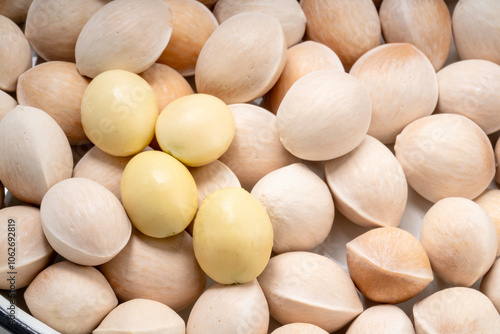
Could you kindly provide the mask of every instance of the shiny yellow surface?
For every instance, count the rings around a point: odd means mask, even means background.
[[[83,96],[81,112],[82,122],[85,133],[92,142],[103,151],[114,156],[130,156],[143,150],[153,139],[156,120],[158,115],[156,95],[150,85],[143,79],[137,75],[123,70],[110,70],[99,75],[91,81]]]
[[[186,167],[173,157],[163,152],[157,151],[147,151],[139,154],[130,160],[123,173],[121,184],[121,193],[123,204],[131,221],[135,227],[143,233],[151,237],[162,238],[178,234],[186,228],[196,213],[198,202],[197,189],[193,178]]]
[[[156,137],[162,150],[172,155],[188,166],[197,167],[210,163],[218,159],[228,148],[234,136],[235,130],[235,123],[233,115],[227,105],[221,100],[213,96],[205,94],[193,94],[179,98],[172,102],[161,112],[156,125]]]
[[[201,205],[195,220],[193,232],[193,244],[195,255],[202,269],[214,280],[222,284],[244,283],[253,280],[264,270],[270,258],[273,242],[273,229],[267,213],[261,203],[245,190],[241,188],[223,188],[209,195]]]

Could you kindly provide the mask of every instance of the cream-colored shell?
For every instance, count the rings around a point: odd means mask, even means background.
[[[500,256],[500,189],[486,189],[482,194],[474,199],[474,200],[489,216],[495,225],[497,233],[498,241],[498,247],[496,255],[497,257]]]
[[[350,75],[342,72],[329,70],[323,70],[310,73],[296,81],[286,94],[277,112],[277,126],[281,142],[288,151],[301,159],[318,161],[333,159],[348,153],[361,143],[367,132],[370,123],[371,111],[370,97],[367,90],[361,81]]]
[[[68,261],[64,261],[50,266],[39,274],[28,287],[23,295],[29,310],[34,317],[61,333],[74,334],[90,333],[95,329],[106,315],[117,306],[118,301],[109,284],[101,273],[93,267],[81,266]]]
[[[174,236],[160,239],[147,236],[134,229],[128,244],[119,254],[110,261],[100,266],[100,270],[106,277],[121,301],[126,301],[138,298],[143,298],[157,301],[167,305],[175,311],[180,311],[196,300],[204,290],[207,279],[195,259],[191,236],[184,231]]]
[[[394,155],[388,148],[376,139],[370,136],[366,136],[359,146],[344,156],[325,162],[324,167],[325,178],[334,198],[337,209],[350,220],[359,225],[369,227],[398,226],[405,210],[408,196],[408,187],[403,169]]]
[[[462,197],[470,199],[477,197],[485,190],[492,180],[495,174],[495,160],[492,146],[488,138],[479,126],[464,116],[453,114],[438,114],[419,119],[408,125],[396,139],[395,150],[396,157],[402,166],[410,186],[423,197],[432,202],[448,197]]]
[[[161,0],[116,0],[107,4],[96,12],[87,22],[80,33],[75,47],[76,65],[81,74],[93,78],[105,71],[115,69],[121,69],[136,73],[143,72],[157,60],[167,45],[172,33],[172,13],[169,7]]]
[[[269,320],[269,311],[266,299],[258,282],[255,279],[247,283],[235,285],[222,285],[217,283],[213,285],[204,292],[196,302],[189,316],[186,330],[186,334],[226,333],[241,333],[266,334],[268,330]]]
[[[61,255],[67,259],[78,264],[93,266],[101,264],[108,261],[118,254],[126,245],[130,237],[132,227],[125,211],[119,200],[105,187],[91,180],[83,178],[72,178],[63,181],[52,187],[43,198],[41,206],[41,214],[43,230],[51,246]]]
[[[445,67],[437,73],[439,88],[439,98],[436,111],[443,113],[453,113],[460,114],[467,117],[472,120],[481,127],[486,134],[492,134],[500,129],[500,66],[490,61],[473,59],[456,62]]]
[[[413,297],[423,290],[433,279],[433,275],[430,262],[422,245],[413,235],[406,231],[395,227],[383,227],[367,231],[347,244],[347,264],[350,275],[357,287],[367,298],[380,303],[400,303]]]
[[[412,322],[406,314],[399,308],[393,305],[377,305],[367,309],[359,316],[356,319],[350,326],[346,333],[347,334],[364,334],[368,333],[373,334],[415,334]]]
[[[195,74],[196,87],[198,92],[213,95],[221,99],[227,104],[248,102],[262,96],[271,89],[278,79],[284,67],[286,59],[286,41],[279,20],[269,15],[252,12],[239,14],[230,18],[218,27],[206,42],[201,51],[196,65]]]
[[[459,55],[461,59],[482,59],[491,61],[500,65],[500,20],[497,19],[500,17],[500,3],[496,0],[460,0],[454,9],[452,21],[454,42]]]
[[[159,113],[171,102],[178,98],[188,95],[194,94],[194,92],[190,85],[183,76],[178,73],[175,69],[163,64],[156,63],[139,75],[144,79],[145,79],[155,92],[157,99]]]
[[[29,9],[26,21],[25,32],[27,38],[33,48],[39,56],[47,61],[61,60],[71,62],[75,62],[75,46],[79,35],[84,26],[93,14],[111,0],[73,0],[69,1],[53,0],[34,0]]]
[[[350,74],[356,77],[367,87],[372,105],[372,116],[368,134],[376,138],[385,144],[394,143],[397,135],[401,132],[406,125],[419,118],[430,115],[434,111],[438,98],[438,83],[436,74],[428,58],[413,45],[406,43],[388,43],[371,50],[358,59],[351,69]]]
[[[495,261],[498,247],[498,238],[494,223],[485,211],[477,204],[470,200],[457,197],[449,197],[439,201],[431,207],[424,217],[420,233],[420,240],[431,262],[433,270],[442,280],[452,285],[469,287],[485,274]]]
[[[287,51],[286,61],[285,66],[278,80],[271,90],[264,97],[266,107],[270,109],[273,113],[276,113],[285,95],[292,85],[299,79],[305,75],[314,71],[323,70],[335,70],[345,72],[342,63],[337,55],[328,47],[320,43],[312,41],[307,41],[290,47]]]
[[[432,63],[434,69],[437,71],[444,65],[449,53],[452,37],[451,17],[448,8],[443,0],[387,0],[382,3],[379,13],[384,40],[388,43],[400,43],[402,42],[411,43],[426,55]]]
[[[229,18],[240,13],[257,12],[270,15],[275,17],[280,21],[287,43],[288,48],[300,42],[305,32],[306,26],[306,18],[304,13],[298,2],[294,0],[276,0],[272,1],[262,0],[248,0],[244,1],[234,0],[219,0],[216,4],[213,10],[215,16],[220,24],[221,24]]]
[[[66,135],[71,145],[81,145],[89,142],[83,128],[81,121],[81,105],[84,92],[88,85],[88,80],[80,75],[74,63],[55,61],[40,64],[28,70],[19,77],[17,87],[17,97],[20,104],[38,108],[49,114],[59,125]]]
[[[328,187],[323,180],[301,162],[280,168],[266,175],[253,187],[251,194],[263,204],[271,220],[274,232],[273,243],[273,251],[278,254],[291,251],[310,251],[326,239],[332,227],[335,209],[333,200]]]
[[[0,55],[1,59],[0,66],[0,89],[11,92],[16,90],[17,81],[19,76],[31,67],[32,62],[30,45],[22,31],[17,25],[5,16],[0,15]]]
[[[48,189],[58,182],[71,177],[73,166],[73,159],[70,146],[64,133],[54,119],[40,109],[23,106],[17,106],[8,113],[0,123],[0,179],[3,183],[15,197],[22,201],[39,205]]]
[[[480,287],[480,291],[488,297],[494,305],[498,312],[500,313],[500,260],[496,260],[495,262],[486,275],[482,279]]]
[[[18,0],[14,1],[10,0],[0,0],[0,14],[7,17],[16,23],[20,23],[25,21],[27,14],[31,4],[32,4],[33,0]]]
[[[288,252],[273,257],[264,271],[258,279],[268,302],[271,316],[282,324],[298,322],[311,323],[329,332],[336,331],[348,323],[364,310],[354,285],[347,273],[333,261],[326,257],[314,253],[304,252]]]
[[[12,282],[7,281],[10,277],[9,272],[15,271],[15,288],[20,289],[27,286],[35,277],[38,273],[46,267],[55,256],[54,251],[47,241],[42,229],[40,214],[40,209],[29,206],[14,206],[0,210],[0,228],[1,232],[0,237],[0,289],[9,290]],[[9,253],[13,250],[15,261],[9,261]],[[10,262],[14,262],[15,270],[9,267]],[[11,236],[16,241],[11,241]],[[1,192],[4,187],[0,187]],[[14,227],[12,228],[9,232],[9,227]]]
[[[218,159],[230,168],[238,178],[242,187],[250,191],[255,184],[264,176],[273,171],[280,168],[299,161],[299,160],[288,152],[281,143],[276,125],[276,116],[261,107],[249,104],[234,104],[229,106],[235,119],[235,125],[236,129],[234,138],[228,150]]]
[[[8,112],[18,105],[17,101],[10,95],[4,91],[0,90],[0,122],[3,118]]]
[[[172,9],[173,21],[173,28],[171,37],[166,48],[158,59],[158,62],[168,65],[184,76],[194,75],[197,60],[203,46],[218,26],[217,20],[212,13],[207,7],[195,0],[162,0]]]
[[[372,0],[302,0],[301,5],[307,19],[306,30],[306,37],[311,40],[319,42],[324,44],[333,50],[339,57],[346,68],[349,69],[361,55],[373,48],[381,44],[381,30],[379,17],[375,6]]]
[[[327,334],[329,333],[319,327],[311,324],[303,323],[293,323],[291,324],[285,325],[278,328],[271,333],[272,334]]]
[[[488,298],[477,290],[471,288],[455,287],[439,291],[424,299],[416,303],[413,307],[413,311],[416,333],[421,334],[447,333],[460,334],[480,333],[483,334],[497,334],[500,327],[500,316],[494,306]]]
[[[145,299],[134,299],[119,305],[107,315],[96,329],[91,334],[115,334],[119,333],[162,334],[185,334],[185,325],[184,321],[177,313],[167,306],[159,302]]]

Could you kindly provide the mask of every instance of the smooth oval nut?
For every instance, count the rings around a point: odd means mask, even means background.
[[[24,298],[29,310],[34,317],[56,330],[65,333],[72,334],[91,333],[99,324],[106,315],[117,306],[118,301],[113,291],[103,275],[94,267],[81,266],[68,261],[63,261],[48,267],[37,276],[25,291]]]
[[[454,287],[441,290],[418,302],[413,307],[413,312],[416,334],[429,334],[439,332],[462,334],[476,333],[493,334],[497,333],[500,326],[500,316],[491,301],[482,293],[472,288]]]
[[[367,309],[360,315],[359,315],[349,327],[346,334],[363,334],[367,333],[378,334],[415,334],[412,322],[406,314],[399,307],[392,305],[377,305]]]
[[[436,112],[445,113],[454,113],[462,115],[469,118],[481,127],[488,135],[500,130],[500,117],[498,114],[498,106],[500,102],[500,65],[484,60],[473,59],[469,60],[459,61],[445,67],[437,73],[439,88],[439,97]]]
[[[156,301],[144,299],[134,299],[119,305],[106,316],[92,334],[114,334],[118,332],[127,332],[132,333],[139,332],[142,334],[154,334],[158,333],[181,334],[185,334],[185,324],[183,319],[174,311],[166,305]]]
[[[18,105],[17,101],[12,97],[12,96],[5,92],[0,90],[0,122],[3,118],[8,112]]]
[[[162,239],[149,237],[134,229],[127,245],[117,256],[99,267],[101,271],[107,279],[120,300],[125,301],[141,298],[158,301],[178,312],[185,308],[197,299],[204,290],[207,280],[206,276],[198,264],[194,255],[191,236],[184,231],[177,235]]]
[[[500,314],[500,260],[496,260],[494,264],[482,279],[480,287],[480,291],[488,297],[491,301]]]
[[[230,168],[238,178],[242,187],[250,191],[253,187],[262,177],[275,170],[299,161],[282,146],[276,125],[276,116],[261,107],[249,104],[233,104],[228,106],[232,112],[235,119],[235,135],[228,150],[218,159]]]
[[[80,145],[88,143],[89,141],[83,129],[81,118],[81,109],[82,99],[89,82],[87,78],[82,77],[78,71],[74,63],[55,61],[40,64],[28,70],[19,77],[17,87],[17,96],[19,104],[34,107],[43,110],[56,120],[66,135],[71,145]]]
[[[20,0],[13,2],[9,0],[0,0],[0,14],[7,17],[16,23],[21,23],[25,21],[28,11],[33,1],[34,0]]]
[[[323,180],[306,166],[300,163],[296,163],[276,170],[268,174],[258,181],[251,191],[252,195],[262,203],[269,215],[273,228],[273,251],[278,254],[291,251],[310,251],[324,241],[330,232],[333,223],[335,210],[333,200],[328,187]]]
[[[388,43],[399,43],[404,42],[413,44],[428,57],[436,71],[442,68],[448,56],[452,39],[451,17],[448,8],[443,0],[426,0],[422,1],[408,0],[388,0],[383,2],[380,8],[380,19],[384,40]]]
[[[367,135],[358,147],[344,156],[324,162],[324,172],[325,178],[334,198],[337,209],[350,220],[359,225],[369,227],[398,226],[405,210],[408,196],[408,188],[403,169],[394,155],[388,148],[376,139]]]
[[[348,74],[337,71],[325,70],[310,73],[297,80],[287,92],[277,112],[277,126],[281,142],[288,151],[301,159],[317,161],[333,159],[348,153],[361,143],[367,132],[370,122],[372,108],[369,95],[367,90],[360,80]]]
[[[462,286],[469,287],[485,274],[495,261],[498,247],[498,240],[496,228],[493,222],[486,212],[477,204],[470,200],[456,197],[449,197],[439,201],[430,208],[423,218],[420,234],[420,240],[430,260],[434,272],[444,281],[455,286]]]
[[[495,225],[497,233],[498,240],[499,242],[496,257],[500,256],[500,189],[486,189],[482,194],[474,199],[474,202],[478,204],[489,216],[492,220]]]
[[[495,174],[495,159],[490,141],[480,127],[466,117],[455,114],[435,114],[417,120],[408,125],[397,138],[394,150],[397,158],[403,168],[409,185],[418,193],[426,199],[434,203],[446,197],[460,197],[472,199],[481,194],[491,182]]]
[[[83,28],[77,40],[75,49],[76,65],[81,74],[93,78],[107,70],[120,69],[135,73],[143,72],[157,60],[167,45],[172,34],[172,13],[169,7],[161,0],[116,0],[107,4],[92,15]]]
[[[423,246],[413,235],[406,231],[395,227],[383,227],[368,231],[347,243],[347,265],[352,279],[360,291],[368,298],[376,302],[393,304],[405,301],[413,297],[423,290],[434,279],[429,259]]]
[[[236,15],[228,19],[218,27],[206,42],[201,51],[196,65],[195,74],[196,87],[199,93],[204,93],[216,96],[228,104],[248,102],[262,96],[271,89],[278,79],[284,67],[286,59],[286,41],[279,20],[266,14],[251,12]]]
[[[107,262],[119,253],[126,245],[130,237],[132,226],[120,201],[108,189],[94,181],[82,178],[72,178],[63,181],[52,187],[43,198],[41,206],[41,214],[43,230],[50,244],[56,251],[67,259],[78,264],[92,266],[98,265]]]
[[[73,159],[71,149],[65,134],[54,119],[40,109],[24,106],[17,106],[4,117],[0,123],[0,179],[10,192],[17,198],[25,202],[39,205],[46,192],[54,185],[63,180],[71,177],[73,166]]]
[[[313,324],[329,332],[337,331],[352,320],[364,310],[353,283],[347,273],[333,261],[325,257],[314,253],[304,252],[287,252],[271,258],[267,267],[258,279],[268,302],[271,316],[282,324],[301,322]]]
[[[234,285],[222,285],[217,283],[213,285],[204,292],[196,302],[188,318],[186,329],[186,334],[225,333],[243,333],[266,334],[268,329],[269,321],[269,311],[266,299],[258,282],[255,279],[247,283]]]
[[[0,254],[1,267],[0,265],[0,289],[10,290],[13,283],[16,289],[20,289],[29,285],[36,275],[46,267],[55,258],[55,253],[43,233],[39,209],[31,206],[14,206],[0,210],[0,224],[2,231],[0,235],[0,245],[2,245],[2,251]],[[13,270],[16,273],[13,281],[10,280]],[[0,196],[0,203],[3,203],[3,196]],[[0,190],[3,195],[3,187],[0,185]],[[15,269],[9,266],[9,264],[15,265]],[[12,262],[11,254],[14,259]]]
[[[388,43],[370,50],[358,59],[351,69],[349,73],[357,78],[367,87],[372,107],[372,116],[368,133],[385,144],[394,143],[397,135],[411,122],[422,117],[431,115],[435,108],[438,98],[438,83],[435,71],[427,57],[413,45],[406,43]]]
[[[303,323],[294,323],[286,325],[285,325],[278,328],[271,333],[272,334],[327,334],[328,332],[317,326],[311,324]]]
[[[264,96],[265,107],[270,109],[274,113],[276,113],[285,95],[293,84],[299,79],[305,75],[314,71],[323,70],[335,70],[345,72],[342,63],[337,55],[328,47],[320,43],[312,41],[306,41],[290,47],[287,51],[285,66],[278,80],[271,90]]]

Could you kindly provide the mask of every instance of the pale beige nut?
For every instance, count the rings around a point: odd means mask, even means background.
[[[157,60],[167,45],[172,34],[172,13],[169,7],[161,0],[116,0],[107,4],[100,9],[87,21],[80,34],[76,43],[75,50],[76,64],[80,74],[93,78],[105,71],[115,69],[120,69],[136,73],[143,72]]]
[[[333,70],[344,71],[343,65],[337,55],[328,47],[320,43],[312,41],[307,41],[293,46],[287,50],[286,63],[280,77],[274,86],[264,97],[266,107],[275,114],[285,95],[292,85],[299,79],[305,75],[314,71],[323,70]]]
[[[16,23],[20,23],[25,21],[27,14],[31,4],[32,4],[33,0],[18,0],[14,1],[10,0],[0,0],[0,15],[7,17]]]
[[[10,95],[4,91],[0,90],[0,122],[3,118],[8,112],[18,105],[17,101]]]
[[[268,329],[269,321],[269,311],[266,299],[258,282],[255,279],[247,283],[234,285],[222,285],[217,283],[213,285],[204,292],[196,302],[190,314],[187,322],[186,331],[187,334],[223,333],[241,333],[266,334]]]
[[[107,262],[119,253],[126,245],[130,237],[132,226],[123,207],[118,199],[108,189],[94,181],[83,178],[72,178],[60,182],[51,188],[43,198],[41,206],[41,215],[43,230],[51,246],[61,255],[67,259],[78,264],[93,266]]]
[[[439,201],[431,207],[424,217],[420,233],[420,240],[430,260],[434,272],[444,281],[455,286],[462,286],[469,287],[485,274],[492,265],[496,257],[498,246],[498,238],[494,223],[485,211],[477,204],[470,200],[456,197],[450,197]]]
[[[218,159],[230,168],[238,178],[242,187],[250,191],[257,181],[267,174],[277,169],[299,161],[282,146],[276,125],[276,116],[264,109],[254,105],[248,104],[234,104],[229,106],[234,116],[236,129],[234,138],[228,150]]]
[[[62,61],[75,62],[75,46],[79,35],[84,26],[93,14],[111,0],[73,0],[69,1],[53,0],[34,0],[29,9],[26,21],[25,32],[27,38],[33,48],[40,57],[47,61],[62,60]]]
[[[333,222],[335,210],[334,203],[328,187],[323,180],[306,166],[300,163],[296,163],[276,170],[263,177],[252,189],[251,194],[263,204],[271,220],[273,227],[273,251],[278,254],[291,251],[310,251],[324,241],[330,232]]]
[[[372,0],[302,0],[301,5],[307,19],[306,30],[306,38],[315,41],[322,43],[332,49],[339,57],[346,68],[349,69],[361,55],[377,46],[381,44],[381,29],[379,17],[375,6]]]
[[[268,301],[271,316],[282,324],[301,322],[313,324],[329,332],[336,331],[348,323],[364,310],[355,287],[348,274],[332,260],[318,254],[306,252],[287,252],[271,258],[265,270],[258,278],[260,284]]]
[[[52,186],[61,181],[71,177],[73,168],[73,159],[71,149],[65,134],[53,118],[46,113],[39,109],[23,106],[17,106],[8,113],[0,123],[0,179],[10,192],[17,198],[22,201],[39,205],[44,195]]]
[[[408,188],[403,169],[394,155],[388,148],[376,139],[367,135],[358,147],[344,156],[325,162],[324,167],[325,178],[334,198],[337,209],[350,220],[359,225],[369,227],[398,226],[405,210],[408,196]]]
[[[294,323],[286,325],[285,325],[278,328],[271,333],[272,334],[328,334],[328,332],[317,326],[311,324],[303,323]]]
[[[47,241],[42,229],[40,214],[40,209],[29,206],[14,206],[0,210],[0,227],[1,231],[0,238],[1,251],[0,256],[0,289],[10,290],[12,283],[18,289],[28,286],[38,273],[44,269],[55,257],[54,251]],[[11,277],[11,272],[16,272],[15,277],[12,281],[8,281]],[[3,191],[3,187],[0,187],[0,191]]]
[[[376,138],[385,144],[394,143],[397,135],[411,122],[422,117],[431,115],[435,108],[438,98],[438,83],[436,74],[428,58],[413,45],[406,43],[388,43],[371,50],[362,56],[353,66],[350,73],[361,81],[368,89],[372,106],[372,116],[368,134]]]
[[[117,306],[118,301],[113,291],[103,275],[93,267],[81,266],[68,261],[64,261],[50,266],[39,274],[28,287],[23,295],[29,310],[33,316],[59,332],[71,334],[91,333],[107,314]]]
[[[488,297],[491,301],[500,314],[500,260],[496,260],[495,262],[486,275],[482,279],[480,287],[480,291]]]
[[[286,59],[286,40],[282,29],[279,20],[269,15],[253,12],[239,14],[230,18],[218,27],[206,42],[201,51],[196,65],[195,74],[196,87],[199,93],[204,93],[216,96],[228,104],[248,102],[262,96],[271,89],[278,79],[284,67]]]
[[[294,0],[276,0],[272,1],[262,0],[248,0],[244,1],[234,0],[219,0],[216,4],[213,10],[215,16],[220,24],[221,24],[229,18],[240,13],[257,12],[270,15],[275,17],[280,21],[287,43],[288,48],[300,42],[305,32],[306,26],[306,18],[299,3]]]
[[[119,305],[109,313],[92,333],[97,334],[133,333],[150,334],[160,334],[164,333],[173,334],[185,334],[185,325],[184,321],[177,313],[167,306],[159,302],[145,299],[134,299]]]
[[[486,189],[482,194],[473,200],[487,213],[494,223],[496,228],[498,241],[499,241],[496,256],[500,256],[500,189]]]
[[[478,333],[485,334],[497,334],[500,327],[500,316],[491,301],[482,293],[472,288],[455,287],[439,291],[424,299],[416,303],[413,307],[413,311],[416,333],[421,334],[445,333],[462,334]]]
[[[0,15],[0,90],[12,92],[16,90],[17,81],[19,76],[31,67],[32,63],[32,57],[29,43],[22,31],[13,21],[4,16]]]
[[[500,129],[500,115],[499,111],[500,99],[500,66],[490,61],[473,59],[456,62],[445,67],[437,73],[439,88],[439,97],[436,111],[442,113],[454,113],[462,115],[469,118],[481,127],[486,134],[492,134]]]
[[[348,153],[361,143],[367,132],[370,122],[372,108],[368,91],[361,81],[353,76],[339,71],[324,70],[310,73],[297,80],[286,94],[277,112],[277,126],[281,141],[288,151],[301,159],[317,161],[333,159]]]
[[[213,14],[206,6],[195,0],[162,0],[172,9],[173,21],[173,28],[171,37],[166,48],[158,59],[158,62],[168,65],[184,76],[194,75],[197,60],[203,46],[211,35],[219,25]]]
[[[347,263],[350,275],[357,287],[367,298],[380,303],[400,303],[413,297],[423,290],[433,279],[430,261],[422,245],[413,235],[406,231],[395,227],[383,227],[368,231],[351,241],[347,245]]]
[[[428,57],[436,71],[442,68],[448,56],[451,44],[452,36],[451,18],[448,8],[443,0],[385,0],[380,7],[380,19],[384,40],[388,43],[399,43],[404,42],[413,44]]]
[[[415,334],[412,322],[406,314],[399,307],[392,305],[379,305],[368,308],[356,318],[347,331],[346,334],[363,334],[367,333],[374,334]]]
[[[488,60],[500,65],[500,20],[497,19],[500,15],[500,3],[496,0],[460,0],[457,4],[454,10],[452,20],[454,42],[459,55],[461,59],[481,59]]]
[[[89,83],[88,79],[81,76],[74,63],[55,61],[40,64],[28,70],[19,77],[17,88],[17,96],[19,104],[34,107],[42,110],[49,114],[59,125],[66,135],[71,145],[79,145],[89,143],[81,122],[81,106],[83,95]]]
[[[174,236],[166,238],[155,238],[147,236],[134,229],[128,244],[119,254],[110,261],[100,266],[100,270],[106,277],[121,301],[126,301],[138,298],[150,299],[163,303],[176,311],[180,311],[196,300],[204,290],[207,278],[196,261],[193,249],[191,236],[184,231]]]
[[[495,174],[495,160],[492,146],[488,138],[479,126],[464,116],[453,114],[437,114],[416,120],[406,127],[396,139],[395,150],[396,157],[402,166],[410,186],[423,197],[434,203],[441,199],[448,197],[461,197],[472,199],[481,194],[491,182]]]
[[[144,79],[145,79],[155,92],[157,99],[159,113],[161,113],[166,106],[171,102],[176,99],[187,95],[194,94],[194,91],[184,77],[178,73],[175,69],[163,64],[156,63],[139,75]]]

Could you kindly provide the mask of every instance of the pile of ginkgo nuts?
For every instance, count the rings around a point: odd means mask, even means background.
[[[500,131],[500,0],[491,0],[275,0],[0,0],[0,203],[6,202],[0,213],[0,285],[13,332],[23,320],[63,333],[219,334],[422,333],[500,333],[500,225],[500,177],[494,160],[500,158],[500,144],[493,148]],[[326,242],[339,235],[349,239],[344,243]]]

